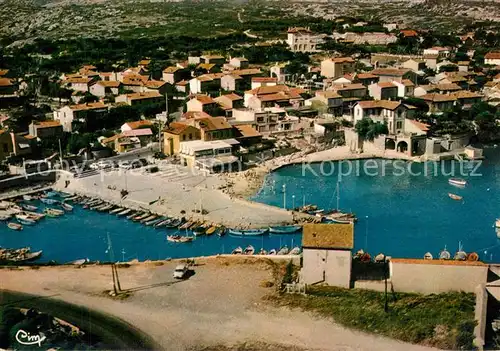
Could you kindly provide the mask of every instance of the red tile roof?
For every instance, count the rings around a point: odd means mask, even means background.
[[[491,52],[487,53],[484,57],[486,59],[500,59],[500,52]]]
[[[124,123],[126,125],[133,130],[142,127],[147,126],[151,126],[154,124],[150,121],[146,120],[139,120],[141,121],[136,121]]]
[[[401,106],[401,102],[397,101],[381,100],[375,100],[373,101],[362,101],[358,102],[358,104],[361,108],[365,109],[376,108],[380,108],[390,110],[394,110],[400,106]]]
[[[401,30],[400,32],[403,36],[408,37],[413,37],[418,36],[418,33],[414,30]]]
[[[190,126],[186,124],[181,122],[173,122],[162,131],[171,134],[178,135],[185,131],[185,130]]]
[[[202,105],[209,104],[214,104],[215,102],[210,96],[201,94],[199,94],[195,96],[195,99],[202,103]]]

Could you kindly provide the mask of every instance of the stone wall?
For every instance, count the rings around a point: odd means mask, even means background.
[[[474,293],[477,286],[487,282],[488,265],[478,262],[408,259],[392,259],[390,263],[390,277],[394,291],[403,292],[412,292],[428,294],[435,293],[441,293],[451,291],[461,291]]]

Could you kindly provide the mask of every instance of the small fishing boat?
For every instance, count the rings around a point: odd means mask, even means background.
[[[214,225],[212,226],[211,226],[206,230],[205,234],[208,236],[213,234],[217,231],[218,227]]]
[[[0,264],[7,263],[21,263],[30,261],[38,259],[42,254],[42,250],[35,252],[30,252],[29,246],[24,248],[16,249],[4,249],[0,248]]]
[[[147,212],[145,213],[144,213],[133,218],[132,220],[137,222],[141,221],[146,218],[151,216],[151,213]]]
[[[429,252],[428,252],[424,254],[424,259],[427,260],[431,260],[433,259],[433,255]]]
[[[266,255],[268,254],[266,250],[263,248],[262,247],[258,253],[258,255]]]
[[[229,229],[229,233],[232,235],[241,236],[259,236],[265,234],[268,230],[268,228],[264,228],[266,229]]]
[[[184,243],[191,242],[195,239],[193,237],[176,235],[168,235],[167,237],[167,241],[178,243]]]
[[[354,221],[354,219],[344,219],[336,218],[326,217],[327,221],[332,223],[343,224],[352,224]]]
[[[24,225],[28,225],[31,226],[36,224],[36,221],[29,219],[25,219],[17,218],[17,220],[20,224]]]
[[[277,253],[276,249],[272,249],[266,254],[271,255],[276,255]]]
[[[131,211],[129,215],[126,216],[126,219],[131,220],[139,214],[139,212],[133,211]]]
[[[460,187],[465,187],[467,183],[467,181],[463,179],[457,178],[450,178],[448,181],[450,185],[452,185]]]
[[[64,198],[64,199],[72,197],[72,194],[63,192],[58,192],[59,197]]]
[[[244,253],[243,252],[243,249],[240,247],[235,248],[231,253],[231,254],[235,255]]]
[[[171,222],[172,222],[172,219],[167,217],[163,217],[160,221],[155,224],[154,225],[155,228],[160,228],[165,226]]]
[[[29,211],[35,211],[39,208],[37,207],[32,205],[26,204],[24,204],[20,206],[22,207],[22,208]]]
[[[50,205],[56,204],[60,201],[54,199],[44,198],[40,198],[40,200],[42,203]]]
[[[459,201],[463,199],[463,197],[455,194],[449,193],[448,194],[448,195],[451,199]]]
[[[85,264],[86,263],[90,262],[91,261],[87,258],[83,258],[85,259],[80,259],[69,262],[66,264],[76,265],[80,266]]]
[[[243,253],[246,255],[253,255],[255,252],[255,250],[253,246],[252,245],[248,245],[245,249]]]
[[[202,224],[203,223],[199,221],[195,221],[186,229],[194,230],[192,229],[196,228]]]
[[[44,218],[45,216],[45,214],[36,212],[26,211],[25,210],[24,214],[29,216],[30,219],[33,219],[37,221]]]
[[[495,223],[495,227],[498,228],[500,228],[500,218],[498,219],[496,219]]]
[[[286,245],[282,247],[277,253],[277,255],[285,255],[289,254],[289,249]]]
[[[73,211],[73,206],[64,202],[61,202],[60,205],[65,211]]]
[[[187,229],[194,224],[194,221],[192,220],[190,220],[185,223],[179,226],[179,229]]]
[[[146,226],[155,226],[156,224],[161,222],[164,221],[164,217],[160,217],[146,222],[145,223]]]
[[[193,235],[196,236],[200,236],[205,234],[206,230],[206,229],[202,224],[201,226],[195,227],[193,230]]]
[[[116,206],[112,204],[106,204],[105,206],[97,208],[97,211],[100,212],[105,212],[110,210]]]
[[[117,214],[117,213],[122,211],[125,209],[121,207],[116,207],[118,208],[113,209],[110,211],[108,212],[111,214]]]
[[[64,213],[64,211],[52,208],[46,208],[44,211],[45,214],[50,217],[58,217],[63,215]]]
[[[479,259],[479,257],[477,253],[476,252],[472,252],[467,255],[467,261],[478,261]]]
[[[75,195],[65,198],[65,201],[73,201],[78,202],[78,199],[81,198],[77,195]]]
[[[283,226],[269,227],[269,231],[270,233],[281,234],[287,234],[294,233],[300,230],[302,227],[298,225],[290,225],[288,226]]]
[[[49,191],[45,192],[45,195],[48,197],[55,197],[59,195],[59,193],[55,191]]]
[[[9,229],[10,229],[14,230],[19,231],[23,229],[23,226],[20,224],[12,222],[9,222],[7,225]]]
[[[117,213],[116,215],[120,217],[123,216],[127,215],[132,212],[132,209],[125,209],[122,211]]]
[[[150,215],[140,220],[140,223],[146,224],[145,223],[156,219],[157,217],[158,219],[158,216],[153,214],[153,216],[151,213]]]
[[[34,198],[30,195],[23,195],[23,200],[28,201],[34,200],[32,199]]]
[[[219,226],[216,232],[217,236],[221,237],[225,235],[226,233],[226,228],[223,226]]]
[[[301,252],[301,248],[299,247],[294,247],[291,251],[290,249],[289,255],[299,255]]]
[[[89,205],[89,208],[90,210],[94,210],[98,211],[103,208],[108,206],[107,204],[101,201],[99,202],[94,205]]]
[[[175,228],[179,227],[180,230],[183,225],[183,219],[174,219],[170,222],[164,226],[167,228]]]
[[[463,249],[461,242],[459,242],[459,248],[454,257],[454,260],[464,261],[467,260],[467,254]]]
[[[451,254],[450,253],[447,249],[446,246],[445,247],[439,254],[439,259],[444,260],[449,260],[451,258]]]
[[[27,222],[31,224],[35,224],[36,223],[36,219],[34,217],[27,215],[29,214],[24,214],[20,213],[22,214],[16,214],[15,217],[18,220],[22,220]]]

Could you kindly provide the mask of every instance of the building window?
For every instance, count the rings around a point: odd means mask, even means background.
[[[402,126],[403,122],[401,121],[397,121],[396,124],[396,129],[402,129]]]
[[[192,133],[189,133],[189,140],[192,140]]]
[[[184,142],[186,139],[186,135],[185,136],[184,134],[182,138]]]

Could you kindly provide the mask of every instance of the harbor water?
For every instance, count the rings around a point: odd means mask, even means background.
[[[495,219],[500,217],[500,150],[493,148],[485,151],[486,159],[475,172],[478,176],[454,174],[468,181],[466,188],[453,187],[449,184],[451,161],[443,162],[437,174],[413,175],[399,170],[398,165],[385,160],[367,160],[354,162],[352,173],[341,177],[339,185],[339,204],[341,210],[355,212],[359,219],[355,227],[355,249],[363,249],[374,255],[381,253],[394,257],[406,257],[421,258],[428,251],[436,257],[445,246],[453,254],[461,243],[466,252],[476,251],[484,262],[500,262],[500,242],[493,226]],[[57,218],[45,218],[34,226],[24,226],[24,231],[14,231],[7,228],[6,224],[0,224],[0,246],[10,248],[30,246],[33,251],[44,250],[40,262],[54,261],[61,263],[83,258],[108,262],[111,258],[107,238],[108,234],[112,241],[114,260],[138,260],[193,257],[229,253],[238,246],[254,245],[256,252],[263,248],[267,250],[300,245],[301,234],[265,235],[260,237],[202,236],[191,243],[171,243],[166,240],[167,234],[174,234],[177,230],[155,229],[114,215],[87,210],[76,204],[74,211]],[[287,166],[269,174],[263,187],[251,200],[277,206],[290,208],[300,206],[305,202],[326,209],[337,208],[338,162],[324,164]],[[427,165],[400,161],[415,174],[422,173]],[[463,197],[463,201],[452,200],[447,193],[452,193]],[[43,207],[39,202],[35,200],[32,204]]]
[[[69,212],[58,218],[44,218],[33,226],[25,225],[22,231],[9,230],[5,224],[0,223],[0,247],[13,248],[28,246],[34,251],[43,250],[43,254],[39,262],[47,262],[52,260],[58,263],[64,263],[78,259],[87,258],[92,261],[110,261],[114,253],[113,261],[128,261],[133,259],[146,260],[161,260],[169,258],[183,258],[221,254],[229,254],[234,248],[241,246],[244,250],[247,245],[253,245],[257,253],[263,246],[266,250],[277,249],[286,245],[290,250],[294,246],[300,245],[301,234],[268,235],[257,237],[240,237],[228,235],[221,237],[215,235],[198,237],[191,243],[175,243],[166,241],[166,236],[173,234],[186,235],[185,231],[180,232],[176,229],[154,228],[107,213],[103,213],[84,209],[79,205],[74,205],[73,211]],[[29,203],[39,207],[38,213],[46,206],[38,201],[33,201]],[[113,251],[108,250],[108,233],[111,241]],[[59,208],[55,204],[47,207]]]
[[[494,225],[495,219],[500,217],[500,148],[485,149],[486,158],[476,170],[472,163],[460,165],[459,161],[444,161],[440,163],[411,163],[378,159],[374,160],[353,161],[351,174],[341,176],[339,187],[339,202],[341,210],[354,212],[359,219],[355,226],[355,249],[363,249],[374,256],[380,252],[393,257],[422,258],[427,251],[436,258],[441,250],[446,247],[454,255],[460,242],[466,252],[477,252],[481,260],[500,262],[500,241],[497,237]],[[264,186],[253,200],[281,207],[301,206],[303,202],[327,209],[337,208],[336,184],[339,179],[339,162],[321,164],[286,166],[269,175]],[[457,188],[447,182],[453,176],[466,179],[468,183],[465,188]],[[462,201],[451,200],[449,192],[463,197]],[[348,174],[348,165],[344,162],[342,172]]]

